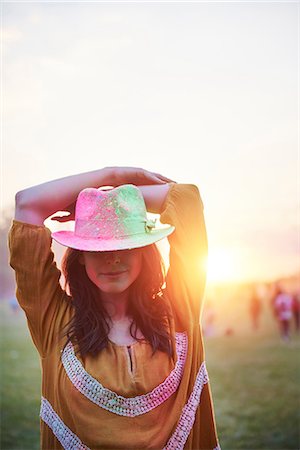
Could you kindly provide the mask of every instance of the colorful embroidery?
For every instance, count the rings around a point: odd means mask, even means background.
[[[163,450],[182,450],[186,442],[194,423],[197,408],[198,408],[203,387],[208,381],[208,376],[204,362],[203,362],[198,372],[193,390],[188,401],[184,407],[176,428],[173,434],[166,445]],[[42,397],[40,416],[43,421],[48,425],[65,450],[91,450],[87,446],[83,444],[79,438],[67,427],[46,399]],[[218,445],[212,450],[221,450],[220,446]]]
[[[179,420],[177,426],[175,430],[164,449],[165,450],[179,450],[183,449],[194,423],[195,419],[196,411],[198,407],[200,402],[200,398],[203,387],[208,381],[208,375],[206,369],[205,362],[203,362],[198,372],[193,390],[190,396],[188,401],[183,409]]]
[[[168,377],[158,386],[149,393],[131,398],[125,398],[106,388],[98,381],[86,372],[80,361],[76,357],[72,343],[68,343],[63,352],[61,357],[63,365],[70,380],[77,389],[90,400],[102,408],[121,416],[134,417],[144,414],[157,407],[169,398],[177,389],[180,383],[184,369],[188,343],[186,333],[176,333],[176,343],[177,361],[174,368]]]
[[[54,410],[48,400],[42,397],[41,402],[40,416],[43,421],[49,426],[53,433],[61,444],[64,449],[69,450],[91,450],[81,442],[81,441],[64,423],[58,415]]]

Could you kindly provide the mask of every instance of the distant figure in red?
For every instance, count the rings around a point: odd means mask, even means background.
[[[261,300],[257,292],[256,287],[254,287],[250,298],[250,302],[249,311],[252,323],[252,328],[256,331],[259,327],[259,318],[261,314],[262,309]]]
[[[293,297],[289,294],[285,292],[279,287],[274,300],[274,307],[279,325],[282,339],[287,342],[290,338],[290,325],[293,313]]]

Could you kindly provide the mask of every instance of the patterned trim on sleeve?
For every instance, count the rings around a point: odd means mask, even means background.
[[[205,364],[205,362],[203,362],[198,372],[192,393],[191,394],[188,401],[185,405],[183,409],[179,420],[176,428],[174,432],[169,440],[163,450],[182,450],[187,440],[194,423],[197,409],[200,402],[200,398],[203,387],[208,381],[208,376]]]
[[[147,413],[161,404],[169,398],[177,389],[182,378],[187,352],[188,341],[186,333],[176,333],[176,344],[177,360],[174,368],[164,381],[149,393],[131,398],[127,398],[119,395],[105,387],[98,381],[86,372],[80,361],[76,357],[72,343],[70,341],[62,353],[62,363],[69,378],[73,385],[86,397],[100,407],[118,415],[130,417],[135,417]]]
[[[40,416],[43,421],[47,424],[64,449],[69,450],[91,450],[83,444],[76,434],[73,433],[65,424],[54,410],[48,400],[42,397],[41,402]]]

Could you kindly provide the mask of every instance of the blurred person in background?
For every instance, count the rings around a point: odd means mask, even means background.
[[[290,337],[290,326],[293,314],[293,297],[288,293],[283,291],[282,287],[278,287],[274,300],[274,309],[279,326],[281,337],[283,341],[289,341]]]
[[[203,314],[203,333],[205,337],[211,337],[215,335],[215,323],[216,313],[214,305],[212,300],[208,299],[205,303]]]
[[[259,327],[259,318],[261,314],[262,310],[262,306],[260,297],[257,290],[256,286],[253,286],[252,290],[251,290],[249,306],[249,312],[253,330],[255,330],[256,331]]]
[[[16,273],[18,301],[26,314],[31,335],[41,359],[42,374],[41,425],[41,449],[47,449],[151,449],[219,449],[199,321],[206,278],[205,269],[200,270],[199,262],[207,260],[207,242],[202,201],[197,186],[190,184],[179,184],[161,175],[138,168],[110,167],[47,182],[21,191],[16,196],[15,219],[9,234],[11,265]],[[58,211],[69,211],[70,216],[54,220],[65,222],[74,218],[75,208],[75,230],[51,232],[44,224],[45,219]],[[55,263],[51,247],[52,237],[67,248],[63,265],[67,289],[62,288],[59,281],[61,274]],[[170,262],[168,273],[164,274],[163,261],[155,243],[168,236],[170,245]],[[159,227],[146,215],[147,211],[158,214],[164,227]]]

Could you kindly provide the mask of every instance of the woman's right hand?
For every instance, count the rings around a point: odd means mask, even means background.
[[[142,168],[128,167],[108,167],[107,169],[111,171],[112,183],[113,186],[118,186],[124,184],[133,184],[139,186],[145,185],[162,184],[176,182],[169,178],[162,175],[158,173],[149,171]]]

